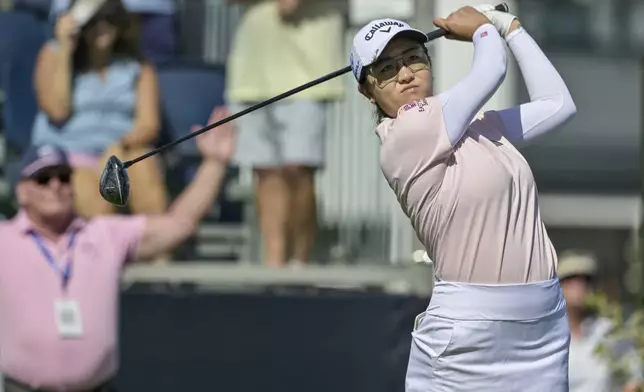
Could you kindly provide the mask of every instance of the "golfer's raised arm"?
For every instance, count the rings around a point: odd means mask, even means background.
[[[507,36],[506,40],[517,62],[526,84],[530,98],[530,102],[519,106],[497,112],[501,117],[504,127],[503,132],[505,137],[512,142],[519,142],[533,138],[562,125],[574,116],[576,112],[576,107],[567,86],[558,72],[526,30],[520,27]]]
[[[148,217],[143,235],[136,254],[136,260],[148,260],[158,255],[172,250],[194,234],[200,222],[212,208],[221,188],[228,161],[234,151],[235,139],[235,133],[231,123],[227,123],[197,137],[197,145],[201,153],[203,160],[193,180],[170,207],[167,213]],[[231,114],[226,110],[216,108],[208,123],[211,124],[226,117]]]
[[[474,117],[497,90],[505,78],[507,67],[507,60],[505,44],[494,26],[490,24],[484,24],[477,29],[473,36],[474,52],[472,66],[467,76],[453,87],[438,95],[443,107],[443,116],[449,139],[453,147],[460,140]]]

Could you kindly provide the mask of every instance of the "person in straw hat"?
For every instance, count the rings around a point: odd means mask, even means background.
[[[578,251],[566,251],[560,257],[557,272],[565,299],[571,333],[571,342],[569,352],[569,374],[570,392],[611,392],[615,391],[630,392],[638,391],[641,386],[642,374],[642,366],[631,345],[625,342],[617,342],[609,347],[627,356],[630,363],[631,372],[626,383],[615,380],[606,360],[598,356],[595,351],[600,344],[604,343],[613,326],[611,320],[599,316],[588,307],[588,296],[595,288],[598,275],[598,262],[596,257],[593,253]]]

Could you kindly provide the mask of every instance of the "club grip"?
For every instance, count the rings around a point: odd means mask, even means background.
[[[441,28],[438,29],[433,31],[427,34],[428,40],[431,41],[444,36],[448,34],[449,33],[445,30]],[[504,12],[509,12],[509,7],[506,3],[502,3],[495,6],[495,10],[497,11]]]
[[[505,12],[505,13],[509,12],[509,6],[506,4],[508,3],[503,3],[496,5],[495,8],[496,11]]]

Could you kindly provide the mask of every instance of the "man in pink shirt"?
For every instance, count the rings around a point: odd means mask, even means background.
[[[231,126],[224,126],[197,137],[197,143],[203,160],[192,182],[164,214],[153,216],[106,216],[84,221],[74,214],[71,181],[72,171],[64,151],[54,146],[35,147],[26,153],[21,168],[21,178],[16,190],[20,210],[13,220],[0,223],[0,247],[4,252],[0,264],[0,350],[0,368],[5,377],[4,392],[48,391],[85,392],[112,392],[111,381],[118,369],[118,316],[119,286],[122,268],[128,261],[149,260],[160,254],[170,251],[193,234],[199,222],[211,207],[219,190],[228,160],[234,150],[234,133]],[[223,119],[229,113],[215,109],[210,123]]]

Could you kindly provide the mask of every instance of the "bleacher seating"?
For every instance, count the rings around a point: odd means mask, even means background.
[[[164,129],[161,143],[180,138],[188,134],[192,125],[205,125],[213,109],[224,104],[225,70],[224,66],[194,61],[186,62],[179,61],[160,65],[157,69],[161,96]],[[197,239],[197,251],[192,258],[222,258],[226,259],[241,257],[246,240],[241,224],[241,203],[228,200],[224,191],[211,215],[203,224]],[[184,188],[193,176],[200,159],[194,140],[177,145],[169,155],[168,180],[169,189],[174,193]],[[236,175],[236,171],[230,168],[224,187]]]
[[[186,135],[190,130],[191,126],[197,124],[205,124],[208,119],[213,108],[224,104],[225,72],[224,66],[207,64],[202,62],[185,62],[177,61],[157,66],[158,75],[164,119],[164,136],[168,137],[173,140]],[[183,155],[194,157],[198,156],[195,143],[191,140],[176,147]]]
[[[19,151],[23,150],[29,145],[31,130],[37,110],[37,105],[33,87],[33,73],[36,59],[39,51],[46,39],[45,31],[47,24],[46,20],[40,19],[31,13],[20,11],[0,13],[0,58],[4,58],[0,79],[0,87],[4,91],[5,101],[3,113],[5,133],[9,147]]]
[[[0,89],[3,93],[4,100],[2,111],[4,138],[8,148],[8,153],[0,167],[4,168],[3,177],[8,178],[10,183],[15,182],[15,164],[21,152],[29,145],[32,125],[37,111],[37,106],[33,86],[33,71],[37,55],[47,36],[46,32],[50,27],[47,20],[39,17],[31,12],[15,10],[0,13]]]

